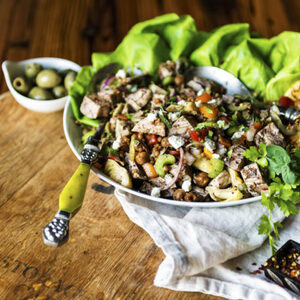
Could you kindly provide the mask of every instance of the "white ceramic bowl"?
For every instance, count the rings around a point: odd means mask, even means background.
[[[118,189],[122,190],[130,194],[130,196],[138,196],[150,200],[163,203],[168,204],[179,206],[192,207],[203,207],[208,208],[219,207],[223,207],[234,206],[253,202],[261,200],[261,196],[244,199],[236,201],[222,202],[192,202],[178,201],[167,199],[155,197],[125,187],[121,185],[114,181],[98,169],[93,168],[93,172],[102,180],[114,186]],[[63,122],[64,132],[68,143],[71,149],[78,159],[80,160],[80,153],[82,149],[81,138],[81,130],[79,126],[75,124],[75,117],[74,117],[70,101],[68,98],[64,111],[63,118]]]
[[[58,99],[48,100],[34,100],[23,95],[18,92],[13,88],[12,81],[18,76],[25,74],[25,66],[30,63],[38,63],[42,65],[44,69],[47,68],[53,68],[60,71],[61,70],[70,69],[78,72],[81,67],[77,64],[71,61],[59,58],[45,57],[40,58],[29,59],[17,62],[5,61],[2,63],[2,67],[6,82],[7,86],[17,102],[26,108],[33,111],[45,113],[49,113],[61,110],[64,108],[68,96],[63,97]]]

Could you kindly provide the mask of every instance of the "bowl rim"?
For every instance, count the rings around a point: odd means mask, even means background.
[[[57,61],[55,62],[63,61],[71,64],[75,67],[74,71],[78,72],[81,68],[81,66],[74,62],[66,59],[53,57],[39,57],[37,58],[32,58],[24,60],[18,61],[16,61],[6,60],[2,62],[2,68],[4,75],[5,80],[10,92],[15,93],[21,98],[29,103],[34,104],[40,103],[49,104],[50,101],[53,105],[54,104],[66,101],[68,97],[68,95],[65,96],[60,98],[55,99],[39,100],[35,100],[23,95],[20,93],[13,87],[9,72],[7,66],[9,64],[16,64],[25,65],[31,62],[35,62],[50,61]]]
[[[208,202],[191,202],[179,201],[163,198],[156,197],[127,188],[114,181],[98,169],[92,167],[92,172],[96,175],[102,180],[113,186],[118,190],[121,190],[131,195],[137,196],[144,199],[175,206],[186,207],[212,208],[218,208],[236,206],[240,205],[247,204],[261,200],[261,196],[252,197],[239,200],[232,201]],[[71,110],[71,114],[75,119],[72,109],[71,103],[71,99],[69,95],[64,109],[63,118],[63,127],[65,136],[68,144],[74,154],[80,162],[80,154],[77,150],[72,142],[69,132],[68,127],[68,122],[72,121],[72,119],[68,118],[69,110]]]

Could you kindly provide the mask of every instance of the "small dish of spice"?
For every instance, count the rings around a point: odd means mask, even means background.
[[[262,265],[266,277],[275,282],[279,284],[300,295],[300,244],[292,240],[289,240],[271,257]]]

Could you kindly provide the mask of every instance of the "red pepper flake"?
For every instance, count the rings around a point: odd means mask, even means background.
[[[191,131],[190,129],[189,134],[191,138],[192,139],[198,142],[200,141],[200,138],[196,131],[192,130]]]
[[[254,262],[253,261],[252,265],[255,266],[258,264]]]
[[[261,271],[259,270],[255,270],[251,273],[255,275],[257,274],[261,274]]]

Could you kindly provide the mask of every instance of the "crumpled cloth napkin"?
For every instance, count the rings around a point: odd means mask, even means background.
[[[291,300],[299,299],[297,295],[267,280],[263,274],[251,274],[271,255],[268,243],[263,241],[267,238],[258,234],[257,230],[261,215],[266,212],[259,202],[232,207],[222,208],[188,208],[163,204],[137,197],[117,189],[115,194],[129,218],[148,233],[154,241],[163,251],[166,257],[159,267],[154,282],[156,286],[174,290],[200,292],[232,299],[263,300],[280,300],[284,299]],[[284,229],[280,232],[281,239],[279,247],[289,239],[300,240],[300,216],[296,215],[285,220]],[[273,220],[282,220],[282,216],[279,210],[274,210]]]

